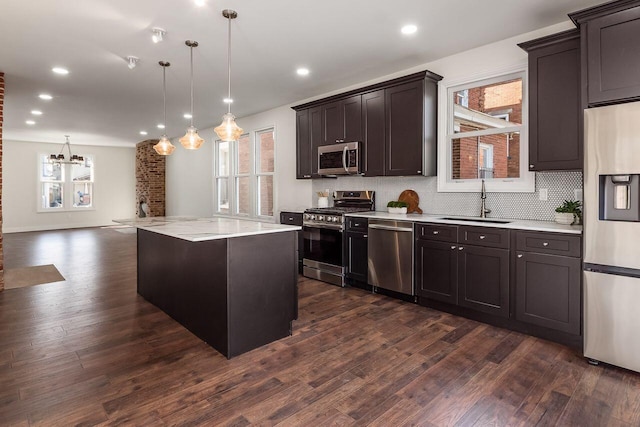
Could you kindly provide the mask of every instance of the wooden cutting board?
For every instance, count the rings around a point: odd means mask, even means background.
[[[419,207],[419,197],[417,193],[413,190],[405,190],[399,195],[398,201],[405,201],[408,205],[407,209],[407,213],[417,213],[422,214],[423,212]]]

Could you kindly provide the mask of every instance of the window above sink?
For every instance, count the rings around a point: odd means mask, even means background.
[[[528,171],[527,93],[526,72],[520,67],[491,76],[477,77],[471,80],[452,82],[443,81],[440,91],[441,102],[438,173],[438,192],[475,192],[480,191],[481,182],[484,178],[488,192],[531,192],[535,190],[534,174]]]

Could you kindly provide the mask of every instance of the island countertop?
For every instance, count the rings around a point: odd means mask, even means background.
[[[300,230],[302,228],[297,226],[260,222],[251,220],[237,219],[222,217],[200,218],[184,217],[152,217],[112,220],[117,223],[130,226],[168,236],[194,242],[256,235]]]

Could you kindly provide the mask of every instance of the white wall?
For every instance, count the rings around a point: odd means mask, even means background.
[[[3,190],[2,195],[3,217],[3,233],[113,225],[112,219],[135,217],[135,148],[72,145],[73,154],[90,155],[94,156],[95,166],[95,179],[93,200],[95,209],[77,212],[37,212],[37,204],[39,200],[38,173],[38,155],[60,151],[61,145],[46,143],[14,141],[3,140]]]
[[[173,154],[167,158],[167,173],[166,177],[167,187],[167,215],[180,215],[211,216],[213,212],[213,201],[212,174],[213,158],[212,148],[215,135],[212,128],[201,130],[200,134],[206,141],[203,147],[196,151],[189,152],[181,147],[177,141],[173,141],[177,147]],[[310,206],[312,201],[311,180],[296,180],[296,158],[295,113],[289,106],[283,106],[262,113],[237,119],[237,124],[247,132],[273,127],[275,131],[275,152],[274,211],[276,218],[280,211],[291,210],[300,211]]]

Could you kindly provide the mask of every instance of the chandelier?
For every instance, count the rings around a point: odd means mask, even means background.
[[[65,135],[65,142],[58,154],[49,154],[49,163],[56,164],[82,164],[84,161],[84,157],[71,153],[70,143],[69,139],[69,135]],[[69,158],[67,161],[63,152],[66,146]]]

